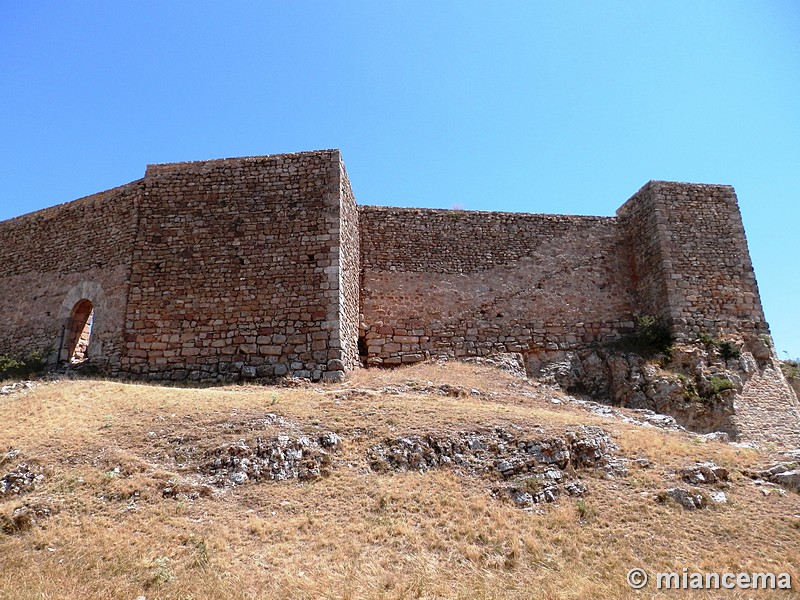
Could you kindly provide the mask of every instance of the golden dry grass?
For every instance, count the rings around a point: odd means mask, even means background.
[[[765,461],[760,453],[721,443],[701,443],[695,436],[637,427],[551,401],[559,392],[534,386],[492,369],[462,364],[428,364],[392,371],[361,371],[341,385],[292,387],[171,388],[102,381],[55,382],[0,400],[0,450],[20,448],[20,459],[43,466],[46,480],[32,493],[0,500],[0,514],[8,515],[21,504],[46,503],[58,512],[26,531],[0,535],[0,598],[8,600],[114,598],[183,599],[352,598],[650,598],[656,591],[633,592],[624,584],[627,570],[639,566],[651,571],[787,571],[800,582],[800,495],[763,494],[750,480],[734,474],[727,506],[691,512],[653,500],[658,491],[678,484],[675,470],[695,460],[711,460],[735,470]],[[591,470],[582,474],[591,492],[581,503],[569,497],[530,513],[491,496],[492,480],[442,469],[423,473],[374,473],[366,466],[365,449],[388,435],[477,429],[509,423],[556,432],[578,424],[600,425],[614,436],[624,457],[651,459],[652,468],[632,468],[627,478],[605,479]],[[247,436],[247,425],[269,413],[283,416],[305,432],[337,431],[345,440],[330,477],[312,483],[265,482],[217,490],[212,496],[177,500],[161,496],[168,481],[193,481],[197,475],[181,466],[178,438],[206,448]],[[444,396],[431,393],[363,393],[405,384],[425,389],[427,382],[479,389],[478,395]],[[752,592],[724,592],[727,598],[759,596]],[[717,598],[718,592],[693,593],[692,597]]]

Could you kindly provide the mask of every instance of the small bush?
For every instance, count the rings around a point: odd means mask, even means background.
[[[698,341],[708,349],[711,350],[717,346],[717,341],[714,337],[707,333],[701,332],[698,336]]]
[[[644,358],[649,358],[662,353],[669,361],[672,341],[672,335],[667,326],[659,318],[649,315],[644,315],[636,318],[634,331],[616,342],[612,346],[620,351],[638,354]]]
[[[789,360],[781,362],[781,369],[785,377],[790,380],[800,380],[800,360]]]
[[[23,378],[42,371],[46,365],[46,360],[45,353],[39,351],[35,351],[24,357],[13,356],[6,354],[0,356],[0,380],[10,378]]]
[[[718,347],[721,357],[726,360],[731,359],[738,359],[740,356],[740,351],[732,342],[728,341],[721,341]]]
[[[592,507],[584,500],[578,500],[576,503],[576,508],[579,516],[582,521],[587,521],[593,519],[597,515],[597,511]]]
[[[725,377],[713,376],[709,381],[712,397],[715,397],[719,395],[723,392],[728,390],[735,389],[735,386],[733,382]]]

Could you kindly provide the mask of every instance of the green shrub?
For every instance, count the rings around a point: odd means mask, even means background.
[[[714,337],[707,333],[701,332],[698,336],[698,341],[708,349],[710,350],[716,347],[718,342]]]
[[[584,500],[576,500],[576,508],[579,516],[581,520],[586,521],[593,519],[597,515],[597,511],[592,507]]]
[[[713,376],[710,380],[710,386],[712,397],[715,397],[719,395],[723,392],[728,390],[735,389],[735,386],[733,382],[725,377]]]
[[[725,360],[732,359],[738,359],[740,356],[740,351],[732,342],[728,341],[721,341],[718,347],[720,354]]]
[[[800,360],[787,360],[781,362],[781,369],[785,377],[790,380],[800,380]]]
[[[613,343],[612,347],[622,351],[638,354],[644,358],[649,358],[662,353],[668,360],[671,353],[672,335],[668,328],[659,318],[649,315],[636,317],[634,331]]]
[[[10,378],[23,378],[42,371],[46,365],[46,357],[45,353],[39,351],[35,351],[24,357],[13,356],[8,354],[0,355],[0,380]]]

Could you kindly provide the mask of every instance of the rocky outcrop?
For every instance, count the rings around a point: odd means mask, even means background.
[[[33,389],[39,385],[37,382],[31,381],[19,381],[0,386],[0,396],[6,396],[25,391]]]
[[[800,451],[793,451],[780,454],[779,460],[773,463],[755,470],[749,470],[743,471],[744,475],[754,479],[757,483],[762,482],[767,482],[775,484],[787,489],[800,493]]]
[[[33,463],[27,462],[17,462],[17,459],[21,458],[21,454],[19,450],[11,449],[0,458],[0,500],[5,496],[25,494],[34,490],[37,485],[43,481],[44,477],[41,467]]]
[[[492,366],[504,371],[518,378],[526,378],[527,376],[524,359],[522,353],[512,352],[498,353],[483,357],[467,357],[462,359],[464,363]]]
[[[591,348],[570,353],[566,360],[551,366],[545,376],[571,393],[582,394],[607,403],[635,409],[647,409],[674,417],[678,424],[697,433],[723,432],[734,440],[762,443],[771,442],[786,447],[800,446],[800,409],[780,370],[767,340],[755,337],[716,341],[706,337],[694,344],[674,345],[669,352],[650,359],[609,346]]]
[[[331,431],[318,437],[280,435],[269,438],[257,438],[251,442],[240,440],[217,448],[211,452],[212,459],[202,467],[201,472],[212,475],[212,481],[218,485],[239,485],[252,481],[264,480],[283,481],[292,479],[307,480],[316,479],[327,474],[331,459],[329,453],[338,449],[341,443],[339,436]]]
[[[463,472],[496,478],[500,482],[492,489],[495,496],[508,499],[523,509],[542,502],[553,502],[561,495],[580,496],[588,491],[586,484],[577,476],[576,469],[600,469],[608,476],[624,475],[627,471],[626,460],[613,456],[617,446],[604,430],[590,426],[581,426],[560,436],[547,437],[530,432],[516,432],[504,428],[482,431],[418,435],[387,439],[369,449],[367,458],[372,469],[379,472],[394,470],[409,470],[422,472],[446,466]]]

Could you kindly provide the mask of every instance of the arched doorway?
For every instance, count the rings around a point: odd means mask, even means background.
[[[83,299],[76,303],[71,312],[66,328],[65,342],[66,356],[66,360],[72,364],[77,364],[85,361],[88,356],[88,351],[94,318],[94,307],[91,301],[87,299]]]

